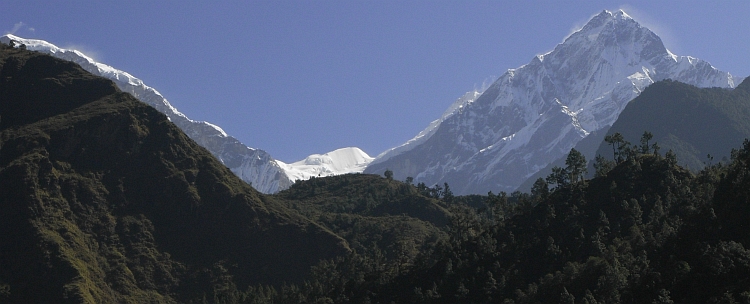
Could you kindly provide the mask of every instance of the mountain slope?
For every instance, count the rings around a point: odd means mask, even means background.
[[[273,193],[289,187],[292,182],[271,156],[266,151],[247,147],[233,137],[229,136],[219,127],[208,122],[191,120],[175,108],[156,90],[146,85],[139,79],[125,72],[95,61],[78,51],[59,48],[52,44],[42,40],[26,39],[8,34],[0,38],[0,42],[7,44],[12,40],[19,44],[24,44],[27,49],[48,54],[61,59],[71,61],[78,64],[90,73],[110,79],[123,91],[129,93],[163,113],[189,136],[199,144],[207,149],[238,176],[243,180],[249,183],[259,191],[265,193]]]
[[[0,205],[0,288],[4,288],[0,301],[23,303],[85,302],[90,303],[196,302],[206,298],[218,301],[251,284],[280,284],[284,281],[300,281],[312,266],[322,259],[340,256],[349,250],[344,240],[255,190],[238,178],[207,151],[190,139],[164,115],[120,90],[111,81],[89,74],[76,64],[46,55],[0,45]]]
[[[652,133],[654,137],[649,142],[659,144],[661,154],[671,149],[677,156],[678,162],[683,166],[696,171],[702,169],[706,163],[725,161],[731,157],[730,150],[742,143],[745,138],[750,138],[750,80],[746,80],[733,90],[717,88],[701,88],[669,80],[658,82],[650,86],[624,109],[619,118],[608,131],[607,136],[616,133],[622,134],[625,140],[634,145],[640,145],[639,141],[645,131]],[[612,147],[605,142],[601,142],[596,153],[609,159],[613,159]],[[707,155],[711,155],[714,160],[707,159]]]
[[[398,180],[410,176],[429,185],[448,182],[457,194],[482,193],[489,191],[513,191],[527,178],[562,156],[589,134],[612,125],[626,105],[651,83],[669,78],[702,87],[733,87],[740,79],[715,69],[705,61],[686,56],[676,56],[667,50],[658,36],[635,21],[622,11],[613,12],[603,11],[547,54],[535,56],[530,63],[516,69],[510,69],[474,100],[456,109],[437,126],[430,137],[406,151],[390,151],[381,155],[368,166],[365,173],[378,173],[390,168]]]

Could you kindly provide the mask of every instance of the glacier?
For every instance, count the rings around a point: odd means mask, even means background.
[[[483,194],[489,191],[514,191],[528,178],[555,160],[564,156],[579,142],[594,132],[611,126],[628,103],[650,84],[667,78],[702,87],[717,87],[732,88],[743,79],[718,70],[705,61],[689,56],[678,56],[669,51],[655,33],[641,25],[622,10],[612,12],[605,10],[591,18],[584,26],[567,37],[550,52],[534,56],[528,64],[509,70],[482,92],[471,92],[455,102],[441,118],[432,122],[427,128],[405,144],[382,153],[365,169],[364,173],[378,173],[390,168],[398,180],[413,177],[415,182],[423,182],[428,185],[448,183],[456,194]]]

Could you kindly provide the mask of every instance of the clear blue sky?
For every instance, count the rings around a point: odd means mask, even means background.
[[[28,38],[43,39],[62,47],[75,47],[104,63],[128,72],[161,92],[173,105],[192,119],[211,121],[247,145],[268,151],[272,156],[286,162],[299,160],[310,154],[327,152],[341,147],[356,146],[374,156],[413,137],[463,93],[510,69],[528,63],[534,55],[550,51],[577,27],[602,10],[620,8],[659,34],[673,53],[701,58],[718,68],[740,76],[750,76],[750,1],[415,1],[366,1],[362,0],[320,1],[57,1],[2,0],[0,7],[3,16],[0,31]]]

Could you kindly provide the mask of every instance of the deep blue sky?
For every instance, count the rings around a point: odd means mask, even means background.
[[[474,1],[363,1],[55,1],[3,0],[0,7],[3,16],[0,31],[12,32],[21,37],[43,39],[62,47],[74,47],[106,64],[128,72],[161,92],[173,105],[192,119],[212,122],[247,145],[265,150],[286,163],[342,147],[357,146],[374,156],[415,136],[462,94],[510,69],[528,63],[534,55],[550,51],[566,36],[602,10],[622,9],[661,36],[672,53],[702,58],[718,68],[740,76],[750,76],[750,1]]]

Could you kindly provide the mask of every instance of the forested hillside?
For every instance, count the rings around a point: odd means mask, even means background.
[[[210,154],[191,140],[161,113],[116,88],[112,82],[85,72],[76,64],[36,53],[0,45],[0,301],[16,303],[46,303],[189,302],[218,299],[240,286],[302,281],[310,267],[320,260],[343,255],[350,250],[345,241],[329,230],[259,193],[240,180]]]
[[[287,191],[273,197],[256,192],[176,127],[162,114],[118,89],[111,81],[89,74],[75,64],[38,53],[0,45],[0,252],[0,302],[20,303],[59,302],[84,303],[241,302],[248,299],[248,286],[265,286],[262,290],[284,289],[310,278],[312,265],[332,265],[341,259],[376,260],[383,271],[413,263],[416,256],[448,238],[445,228],[452,216],[438,188],[424,189],[374,175],[349,175],[299,182]]]
[[[548,177],[536,180],[529,194],[518,192],[454,197],[450,186],[396,181],[389,169],[380,175],[356,174],[304,180],[275,195],[261,195],[184,134],[162,114],[117,89],[110,81],[86,73],[78,65],[33,52],[0,45],[0,303],[575,303],[750,303],[750,164],[750,141],[736,143],[738,150],[728,150],[726,159],[707,160],[702,170],[691,171],[680,165],[681,157],[652,135],[663,129],[637,130],[640,142],[627,145],[621,132],[608,135],[605,147],[614,159],[595,158],[589,180],[584,155],[572,149],[563,166],[554,168]],[[740,115],[748,89],[745,83],[734,91],[708,89],[727,100],[711,100],[723,115]],[[704,91],[679,91],[699,109]],[[724,122],[743,130],[739,119]],[[680,83],[664,82],[661,86],[680,87]],[[666,93],[657,95],[664,99],[674,97]],[[677,122],[696,121],[681,117]]]
[[[649,86],[623,110],[618,119],[608,131],[607,136],[619,132],[625,141],[638,145],[642,134],[646,131],[652,134],[651,142],[657,142],[662,151],[672,150],[679,156],[678,163],[686,168],[697,171],[703,168],[708,163],[729,159],[731,149],[737,147],[744,138],[750,137],[750,80],[746,80],[734,89],[716,88],[701,88],[670,80],[664,80]],[[612,147],[602,141],[596,154],[612,159],[613,155]]]
[[[674,152],[662,154],[650,149],[619,150],[625,156],[616,163],[599,160],[595,179],[581,179],[586,165],[575,150],[570,154],[565,168],[558,168],[545,180],[539,179],[530,194],[492,195],[484,197],[487,207],[478,210],[454,205],[448,240],[418,255],[414,262],[401,268],[379,269],[374,261],[349,257],[317,268],[315,279],[298,289],[251,291],[255,298],[273,302],[399,303],[744,303],[750,300],[750,234],[746,228],[750,217],[750,143],[746,140],[741,149],[733,151],[731,162],[714,164],[695,174],[679,166]]]

